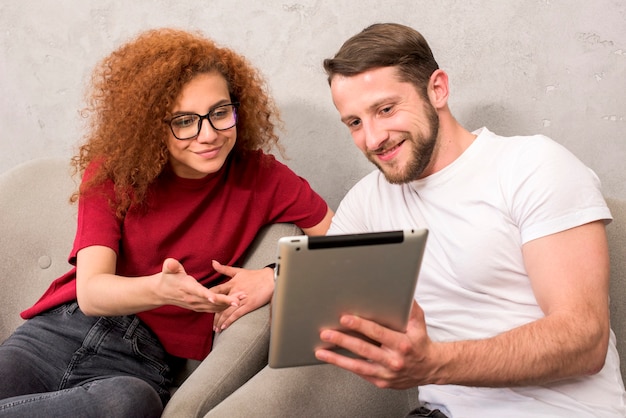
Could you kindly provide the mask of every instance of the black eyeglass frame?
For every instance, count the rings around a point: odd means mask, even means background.
[[[202,122],[206,119],[209,123],[212,128],[216,131],[224,131],[232,128],[237,125],[238,117],[237,111],[239,104],[238,102],[233,102],[220,105],[210,109],[208,113],[204,115],[200,115],[196,113],[186,113],[174,116],[174,117],[166,121],[168,124],[173,135],[177,140],[188,140],[196,137],[199,135],[202,128]],[[188,116],[196,116],[199,118],[198,121],[197,133],[193,136],[182,138],[178,137],[174,131],[174,127],[172,126],[172,122],[179,118]],[[228,106],[233,106],[234,122],[231,126],[225,128],[216,128],[210,118],[210,115],[216,111],[216,110]]]

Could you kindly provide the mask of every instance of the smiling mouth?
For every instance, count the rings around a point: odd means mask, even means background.
[[[222,147],[218,147],[212,149],[199,151],[195,151],[194,153],[199,156],[207,158],[210,158],[216,156],[219,152],[221,148]]]
[[[393,157],[399,149],[402,144],[403,144],[405,140],[401,140],[401,141],[392,146],[370,152],[374,155],[376,156],[382,160],[387,160]]]

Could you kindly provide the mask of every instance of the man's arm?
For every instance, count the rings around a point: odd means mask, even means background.
[[[317,351],[318,358],[356,373],[380,387],[404,388],[427,384],[455,384],[473,386],[499,387],[533,385],[599,372],[604,364],[609,336],[608,288],[609,278],[608,246],[603,222],[597,221],[528,242],[523,247],[523,255],[533,291],[546,317],[487,339],[439,343],[431,341],[427,335],[423,312],[418,305],[414,304],[407,332],[399,333],[354,316],[342,317],[342,325],[359,332],[381,343],[381,348],[336,331],[326,330],[321,333],[322,339],[345,348],[369,360],[367,361],[349,358],[324,350]]]

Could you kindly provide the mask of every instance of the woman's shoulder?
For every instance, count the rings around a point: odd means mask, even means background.
[[[261,175],[265,176],[272,175],[283,175],[287,173],[293,173],[291,169],[285,164],[277,160],[277,158],[272,154],[267,153],[262,150],[255,150],[251,151],[247,151],[239,154],[233,158],[233,163],[232,167],[239,173],[246,173],[246,175]]]

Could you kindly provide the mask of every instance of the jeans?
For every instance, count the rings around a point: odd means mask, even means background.
[[[159,417],[165,403],[169,400],[170,370],[164,349],[152,332],[135,316],[107,317],[88,317],[81,312],[77,303],[73,302],[61,306],[28,320],[13,333],[0,347],[0,417],[111,417]]]

